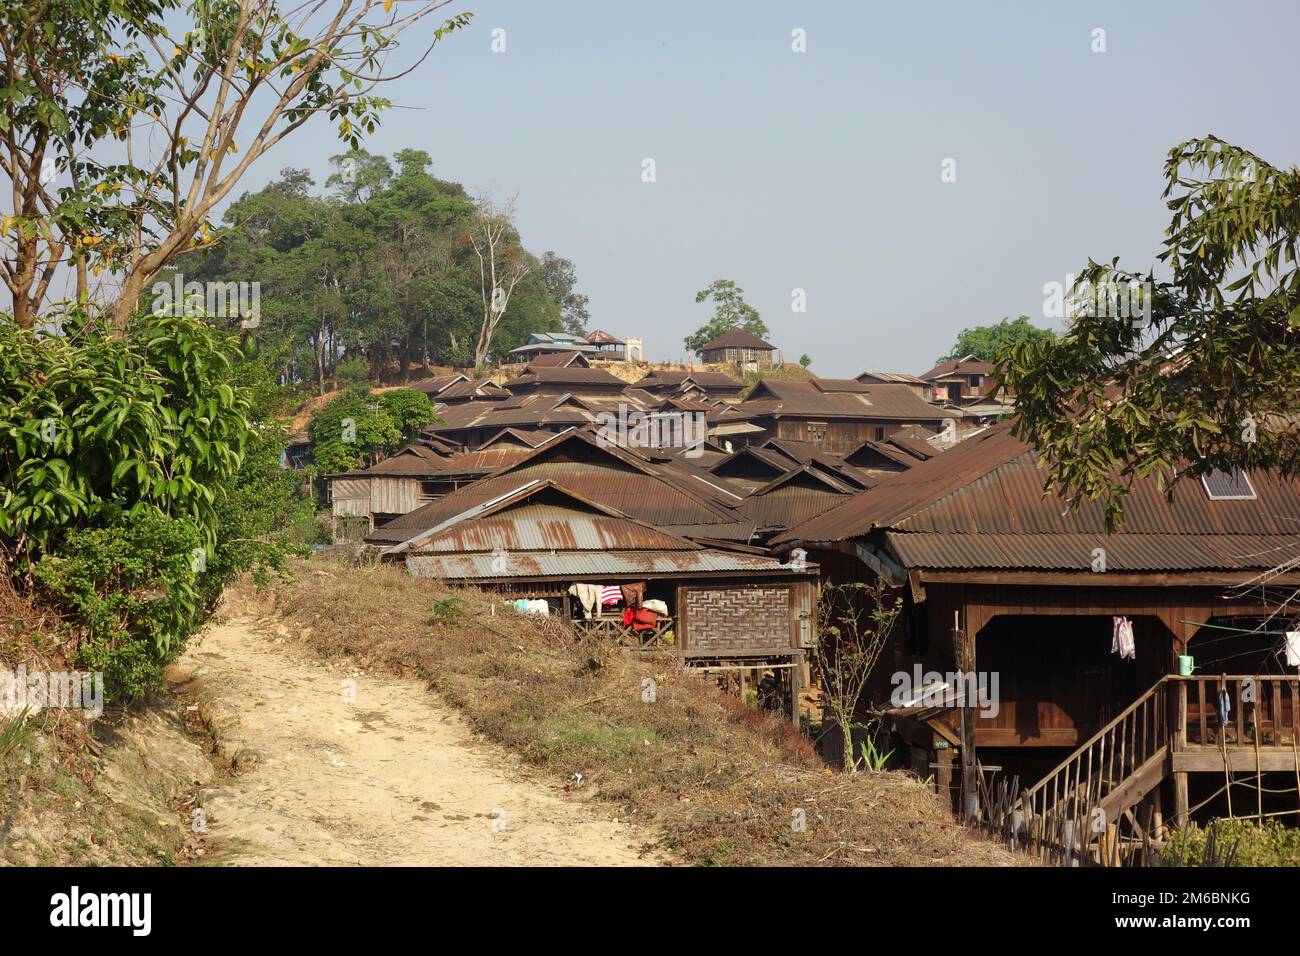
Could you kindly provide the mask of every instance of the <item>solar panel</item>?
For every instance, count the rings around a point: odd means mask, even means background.
[[[1201,476],[1201,481],[1210,500],[1256,499],[1256,494],[1247,476],[1239,467],[1228,471],[1215,469]]]

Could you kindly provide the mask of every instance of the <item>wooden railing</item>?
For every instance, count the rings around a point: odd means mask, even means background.
[[[1291,749],[1300,736],[1300,677],[1288,675],[1198,675],[1193,677],[1175,678],[1179,685],[1180,713],[1185,715],[1185,730],[1179,742],[1189,746],[1284,748]],[[1226,702],[1219,699],[1225,690],[1227,694]]]
[[[1164,678],[1145,692],[1031,788],[1024,791],[1021,798],[1022,836],[1034,850],[1051,857],[1085,854],[1091,841],[1103,839],[1108,829],[1133,802],[1145,795],[1140,786],[1126,786],[1140,772],[1143,786],[1151,776],[1157,781],[1163,777],[1162,763],[1169,748],[1169,726],[1168,679]]]
[[[1283,750],[1295,754],[1296,775],[1300,776],[1300,676],[1285,675],[1164,676],[1031,788],[1024,790],[1014,815],[1004,806],[1007,835],[1042,859],[1057,862],[1105,862],[1118,856],[1119,824],[1124,816],[1147,844],[1152,836],[1150,822],[1139,825],[1131,810],[1188,756],[1209,749],[1227,752],[1254,750],[1257,771],[1263,755]]]
[[[600,617],[589,619],[576,619],[572,622],[576,631],[584,634],[605,637],[621,645],[644,649],[656,649],[674,646],[668,637],[673,630],[673,618],[661,616],[653,627],[638,631],[629,626],[623,624],[621,618],[609,617]]]

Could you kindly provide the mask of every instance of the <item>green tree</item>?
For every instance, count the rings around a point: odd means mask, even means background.
[[[390,0],[345,0],[329,5],[302,6],[267,0],[48,0],[0,5],[0,130],[6,141],[0,165],[12,188],[13,208],[3,212],[3,231],[16,237],[5,246],[0,268],[13,299],[13,321],[31,327],[47,299],[60,262],[74,264],[77,301],[89,301],[90,275],[107,271],[117,279],[104,306],[118,330],[125,327],[153,279],[178,255],[205,247],[214,237],[208,217],[259,158],[314,117],[328,116],[340,138],[355,150],[390,102],[374,90],[397,73],[386,65],[402,34],[450,2],[443,0],[395,4]],[[468,14],[455,14],[430,31],[430,43],[468,23]]]
[[[806,353],[800,356],[799,362],[800,366],[806,369],[810,367],[812,361],[810,356]]]
[[[407,389],[394,389],[375,394],[364,388],[351,388],[329,402],[313,416],[308,429],[312,442],[313,461],[319,474],[335,474],[372,464],[382,456],[396,451],[415,438],[421,428],[438,421],[432,405],[422,393]]]
[[[761,338],[765,338],[770,333],[758,311],[744,301],[743,290],[731,279],[717,279],[706,288],[698,292],[695,297],[697,304],[712,300],[715,306],[714,318],[685,339],[686,350],[698,353],[704,344],[736,326]]]
[[[1211,136],[1179,144],[1169,152],[1165,167],[1165,197],[1172,216],[1160,258],[1173,275],[1167,282],[1121,268],[1117,258],[1106,264],[1090,261],[1075,287],[1076,296],[1095,305],[1081,309],[1059,340],[1034,339],[1013,346],[1005,356],[1001,376],[1017,393],[1017,434],[1035,444],[1050,467],[1050,486],[1074,502],[1101,500],[1111,524],[1123,520],[1123,500],[1133,477],[1153,475],[1170,496],[1179,480],[1215,469],[1274,469],[1285,475],[1300,474],[1300,272],[1297,268],[1297,228],[1300,224],[1300,170],[1276,168],[1251,152]],[[1122,293],[1132,307],[1115,314],[1116,293]]]
[[[1022,315],[1013,321],[1005,317],[998,324],[962,329],[949,353],[940,357],[938,362],[965,357],[969,355],[987,362],[995,362],[1004,350],[1017,343],[1034,340],[1050,341],[1056,337],[1053,331],[1032,324],[1028,316]]]

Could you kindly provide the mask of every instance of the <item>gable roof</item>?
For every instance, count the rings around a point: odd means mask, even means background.
[[[759,383],[746,401],[716,412],[714,416],[718,422],[772,416],[847,418],[874,420],[931,421],[960,417],[960,413],[938,407],[919,397],[911,387],[903,385],[865,385],[857,382],[855,391],[833,390],[824,385],[820,387],[810,381],[780,381],[764,380]]]
[[[968,355],[961,358],[943,361],[927,372],[923,373],[920,378],[924,380],[930,380],[953,374],[976,374],[987,375],[992,373],[994,369],[993,365],[972,355]]]
[[[601,368],[573,367],[545,367],[531,362],[519,376],[504,383],[504,387],[512,391],[542,384],[555,384],[579,386],[596,386],[622,391],[628,384]]]
[[[722,372],[674,370],[652,370],[632,386],[643,389],[680,387],[690,380],[706,391],[740,391],[745,387],[743,383]]]
[[[583,353],[576,351],[562,351],[540,354],[528,360],[527,368],[564,367],[580,367],[585,368],[590,367],[588,360]]]
[[[699,347],[696,351],[701,353],[707,351],[729,348],[743,348],[775,351],[775,347],[738,326],[732,328]]]
[[[885,384],[907,384],[919,386],[931,386],[930,382],[921,377],[904,373],[874,370],[867,370],[855,377],[856,381],[861,382]]]
[[[1126,504],[1127,521],[1112,534],[1106,534],[1103,506],[1090,501],[1074,512],[1057,495],[1043,496],[1045,472],[1038,464],[1036,451],[1012,435],[1010,423],[1003,423],[899,474],[893,475],[835,508],[798,525],[773,540],[777,543],[845,541],[878,532],[906,568],[1090,571],[1094,548],[1105,548],[1108,571],[1266,570],[1300,555],[1300,479],[1284,479],[1273,473],[1253,473],[1257,500],[1211,501],[1196,483],[1181,484],[1172,502],[1167,502],[1152,478],[1136,478]]]
[[[531,479],[552,480],[576,494],[673,533],[745,541],[753,534],[753,524],[727,506],[740,500],[726,501],[724,490],[700,480],[699,473],[672,462],[653,462],[628,450],[601,443],[589,432],[574,430],[548,442],[507,467],[383,525],[366,538],[373,542],[396,542],[434,526],[471,507],[493,499]]]
[[[467,381],[469,377],[462,373],[444,375],[427,378],[410,385],[411,389],[431,396],[435,396],[450,386],[458,382]]]

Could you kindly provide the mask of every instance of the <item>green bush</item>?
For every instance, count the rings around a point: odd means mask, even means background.
[[[1300,829],[1273,819],[1262,822],[1244,819],[1217,819],[1207,828],[1193,826],[1176,832],[1162,852],[1164,865],[1195,867],[1210,865],[1257,866],[1300,866]]]
[[[107,699],[128,700],[159,684],[162,667],[176,656],[214,608],[227,581],[249,569],[260,579],[283,571],[286,555],[303,552],[320,531],[299,475],[279,467],[287,435],[279,416],[287,398],[275,382],[271,359],[246,360],[232,337],[192,317],[141,315],[122,336],[78,313],[61,316],[62,335],[22,329],[0,317],[0,566],[11,570],[19,587],[32,586],[75,627],[77,665],[104,672]]]
[[[158,682],[163,667],[180,653],[186,637],[199,625],[203,611],[196,582],[205,569],[206,559],[197,528],[189,520],[172,518],[153,510],[132,514],[118,511],[104,527],[78,529],[67,535],[58,554],[44,554],[31,569],[41,595],[74,617],[85,629],[76,653],[76,664],[90,671],[104,671],[106,700],[126,700],[146,692]]]

